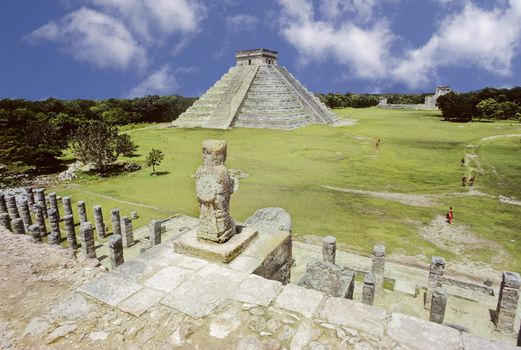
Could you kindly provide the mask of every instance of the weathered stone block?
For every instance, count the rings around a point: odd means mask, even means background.
[[[123,246],[126,248],[132,246],[134,243],[134,237],[133,232],[132,221],[127,217],[122,217],[121,222],[121,234],[123,242]]]
[[[164,268],[148,279],[146,280],[144,284],[149,287],[167,292],[171,291],[186,281],[193,272],[185,269],[174,266]]]
[[[161,243],[161,221],[157,220],[152,220],[150,224],[149,225],[149,237],[150,247],[152,247],[157,245]]]
[[[305,273],[298,283],[298,285],[317,290],[325,293],[330,296],[352,299],[353,297],[354,285],[354,279],[355,275],[353,271],[346,270],[333,264],[319,261],[308,263]]]
[[[124,263],[123,246],[122,241],[122,237],[118,235],[113,235],[109,237],[108,242],[109,259],[110,259],[111,268],[114,269]]]
[[[281,231],[291,232],[292,227],[292,223],[290,215],[282,208],[263,208],[256,211],[253,216],[249,217],[245,222],[246,226],[254,226],[258,229],[260,233],[267,233],[267,234],[276,232]]]
[[[79,220],[80,221],[80,225],[87,222],[88,221],[87,217],[86,206],[84,201],[79,201],[77,204]]]
[[[424,307],[428,310],[431,308],[432,294],[436,288],[442,287],[443,276],[446,263],[443,257],[432,256],[431,262],[429,270],[428,285],[426,294]]]
[[[154,289],[147,288],[143,288],[125,300],[118,304],[118,308],[137,317],[138,317],[150,309],[154,305],[160,301],[165,295],[165,293]]]
[[[104,273],[93,280],[88,282],[79,288],[78,290],[91,296],[94,298],[112,306],[115,306],[142,288],[142,286],[130,280],[113,273]]]
[[[365,275],[364,280],[362,295],[362,302],[367,305],[373,305],[374,301],[375,293],[375,280],[373,275],[370,271]]]
[[[4,227],[8,230],[11,231],[11,221],[8,213],[4,212],[5,213],[0,213],[0,225]]]
[[[277,307],[302,314],[305,317],[313,317],[318,311],[319,306],[325,298],[325,294],[321,292],[303,287],[290,284],[287,284],[277,298],[275,304]]]
[[[21,218],[16,218],[11,221],[12,231],[13,233],[17,234],[21,234],[21,235],[25,234],[25,227],[23,222]]]
[[[518,304],[519,294],[519,290],[521,283],[521,278],[519,274],[514,272],[504,272],[502,276],[502,281],[500,289],[496,311],[496,326],[498,330],[505,332],[510,332],[514,331],[514,323]]]
[[[86,222],[80,225],[80,239],[82,251],[85,256],[89,258],[96,258],[96,254],[94,236],[93,237],[92,223]]]
[[[383,287],[385,268],[385,246],[381,245],[376,245],[373,249],[372,266],[371,271],[375,279],[375,295],[379,296],[383,294]]]
[[[268,306],[280,292],[282,288],[282,284],[279,282],[270,280],[254,275],[250,275],[242,282],[234,292],[232,298],[241,302],[266,306]]]
[[[326,263],[328,263],[335,264],[336,252],[336,238],[332,236],[327,236],[323,238],[322,247],[322,261]]]
[[[446,288],[437,288],[432,295],[432,301],[429,320],[436,323],[443,324],[447,302],[448,295]]]
[[[69,248],[75,250],[78,248],[76,237],[75,227],[73,215],[69,214],[68,214],[66,215],[65,215],[63,219],[64,219],[66,234],[67,239]]]

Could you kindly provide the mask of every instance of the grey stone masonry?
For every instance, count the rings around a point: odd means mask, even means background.
[[[45,223],[45,219],[42,207],[38,204],[35,204],[33,208],[34,210],[35,216],[35,220],[36,224],[40,227],[40,231],[43,236],[47,236],[47,231]]]
[[[44,217],[47,217],[47,207],[45,197],[45,193],[43,188],[39,188],[34,190],[35,202],[35,204],[39,205],[42,211]]]
[[[113,235],[109,237],[108,241],[109,255],[111,267],[113,269],[124,263],[123,249],[122,238],[120,235]]]
[[[57,211],[53,209],[50,209],[48,213],[49,217],[50,232],[48,238],[48,243],[51,244],[59,245],[61,242],[61,234],[59,224],[59,219]]]
[[[354,290],[354,280],[355,276],[354,272],[340,267],[333,264],[319,261],[315,261],[307,264],[305,273],[298,283],[298,285],[317,290],[332,296],[352,299]]]
[[[48,195],[50,210],[55,210],[57,216],[59,222],[60,220],[60,216],[57,198],[57,196],[55,192],[53,192]]]
[[[130,219],[133,220],[138,219],[138,213],[136,211],[132,211],[130,214]]]
[[[4,192],[0,192],[0,214],[3,213],[8,213],[5,199],[5,195]]]
[[[438,288],[432,293],[432,297],[431,306],[429,320],[436,323],[443,324],[444,319],[448,296],[446,288]]]
[[[36,242],[42,242],[42,237],[43,235],[40,226],[36,224],[29,226],[29,230],[28,228],[30,234]]]
[[[86,208],[85,203],[84,201],[79,201],[77,204],[78,210],[78,214],[80,222],[80,225],[87,222],[88,221],[87,216]]]
[[[521,283],[521,279],[519,274],[514,272],[503,272],[501,285],[498,300],[496,311],[496,326],[498,330],[510,333],[514,331],[514,323],[516,315],[519,296],[519,291]]]
[[[116,208],[111,211],[111,213],[112,231],[114,235],[121,235],[121,229],[120,212],[119,208]]]
[[[381,245],[376,245],[373,249],[372,264],[371,271],[374,277],[375,283],[375,295],[380,297],[383,293],[383,287],[385,267],[385,246]]]
[[[8,195],[4,198],[6,199],[7,210],[11,218],[11,219],[15,219],[20,218],[20,217],[16,202],[16,197],[13,195]]]
[[[150,247],[152,247],[161,243],[161,221],[157,220],[152,220],[149,226],[149,237]]]
[[[98,235],[99,238],[105,238],[106,234],[105,226],[103,218],[102,207],[98,205],[97,205],[93,207],[94,212],[94,216],[96,231]]]
[[[16,234],[25,234],[25,229],[24,224],[21,218],[16,218],[12,220],[11,224],[12,228],[12,232]]]
[[[62,202],[64,210],[64,215],[73,215],[72,205],[71,202],[71,198],[69,197],[62,197]]]
[[[32,208],[35,203],[33,191],[34,190],[30,187],[25,187],[24,189],[25,195],[29,208]]]
[[[426,294],[424,302],[424,308],[430,311],[431,305],[433,292],[438,288],[442,287],[442,283],[444,271],[446,264],[445,259],[442,257],[432,256],[431,262],[429,270],[428,285]]]
[[[86,257],[91,258],[96,258],[95,242],[94,240],[92,224],[89,222],[85,222],[80,225],[80,236],[81,248]]]
[[[327,236],[323,238],[322,247],[322,258],[323,262],[334,264],[335,264],[336,250],[336,238],[332,236]]]
[[[11,223],[10,218],[8,213],[0,213],[0,225],[4,227],[8,230],[11,231]]]
[[[375,282],[374,275],[370,272],[369,272],[365,275],[362,293],[362,302],[365,304],[369,305],[373,305],[374,301],[375,293]]]
[[[24,198],[19,201],[19,206],[20,214],[26,228],[27,229],[31,224],[32,226],[32,221],[30,209],[27,198]]]
[[[121,224],[121,233],[123,245],[126,248],[132,246],[134,243],[133,232],[132,221],[127,217],[122,217]]]
[[[79,247],[78,246],[76,238],[75,227],[73,215],[65,215],[63,219],[64,219],[66,234],[67,239],[69,248],[75,250]]]

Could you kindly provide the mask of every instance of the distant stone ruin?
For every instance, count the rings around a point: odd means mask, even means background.
[[[439,97],[444,95],[452,91],[451,86],[437,86],[436,90],[434,95],[426,96],[423,104],[388,104],[388,98],[381,98],[376,108],[393,109],[407,109],[430,110],[437,110],[438,108],[436,104]]]
[[[237,51],[236,56],[236,64],[185,112],[171,124],[176,127],[197,127],[223,129],[235,127],[291,129],[312,124],[330,124],[336,121],[336,115],[315,96],[296,80],[285,67],[278,65],[278,53],[267,49],[254,49],[256,50]]]

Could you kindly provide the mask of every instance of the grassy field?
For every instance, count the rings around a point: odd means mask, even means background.
[[[497,268],[521,271],[521,233],[519,229],[521,206],[501,203],[495,196],[501,195],[521,199],[521,137],[501,137],[490,140],[482,140],[494,135],[521,134],[521,127],[506,122],[461,124],[441,122],[439,112],[368,109],[336,110],[340,116],[358,120],[356,125],[343,127],[317,125],[290,131],[250,129],[237,129],[222,131],[203,129],[137,129],[129,132],[138,147],[139,156],[130,159],[141,164],[151,148],[162,149],[166,157],[158,170],[168,173],[160,176],[150,176],[151,170],[146,168],[135,173],[102,179],[85,176],[72,184],[54,189],[61,195],[72,195],[74,200],[85,200],[89,206],[101,203],[107,217],[111,208],[120,207],[124,214],[134,210],[140,212],[140,219],[134,223],[135,227],[143,226],[152,218],[166,217],[173,212],[197,217],[198,212],[192,175],[201,161],[201,141],[210,138],[226,139],[228,143],[228,167],[242,170],[251,176],[241,180],[239,190],[232,198],[232,215],[241,222],[260,208],[274,206],[285,208],[292,216],[295,234],[333,235],[351,249],[369,253],[375,243],[384,243],[391,254],[424,255],[426,260],[434,253],[456,260],[468,259],[488,263]],[[454,206],[456,224],[463,225],[479,239],[496,242],[496,246],[488,244],[470,247],[461,254],[439,247],[420,236],[417,229],[429,225],[436,216],[445,214],[449,206]],[[381,192],[386,191],[406,194],[439,195],[435,205],[427,207],[413,206],[380,198],[331,190],[322,186]],[[463,196],[469,188],[462,188],[460,179],[463,174],[469,175],[474,169],[478,169],[475,189],[490,196]],[[461,167],[459,161],[469,152],[469,167]],[[495,259],[497,247],[504,251],[503,259]],[[142,207],[120,201],[133,202],[156,208]],[[382,141],[377,149],[374,144],[379,137]]]

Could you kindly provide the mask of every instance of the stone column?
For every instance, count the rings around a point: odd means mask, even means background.
[[[35,204],[39,205],[45,218],[46,216],[47,218],[47,207],[46,203],[44,190],[43,188],[39,188],[34,190],[35,200]]]
[[[29,226],[29,232],[33,238],[35,242],[42,242],[42,238],[43,234],[39,225],[35,224]]]
[[[375,295],[380,297],[383,293],[383,289],[385,266],[385,246],[381,245],[376,245],[373,249],[372,266],[371,271],[373,275],[375,282]]]
[[[71,200],[71,198],[69,197],[62,197],[62,202],[64,210],[64,215],[73,215]]]
[[[5,200],[5,196],[4,192],[0,192],[0,214],[4,213],[8,213],[7,208],[6,202]]]
[[[0,213],[0,225],[7,229],[7,230],[11,231],[11,223],[10,218],[8,213]]]
[[[127,217],[122,217],[121,228],[121,233],[123,245],[126,249],[127,248],[134,244],[133,234],[132,221]]]
[[[519,296],[519,291],[521,283],[521,278],[519,274],[514,272],[503,272],[502,277],[502,281],[500,289],[496,311],[496,326],[498,330],[509,333],[514,332],[514,324],[517,308]]]
[[[97,205],[93,207],[94,211],[94,216],[96,231],[98,235],[99,238],[105,238],[106,233],[105,229],[105,225],[103,219],[102,207],[98,205]]]
[[[115,235],[121,235],[121,228],[120,213],[119,208],[116,208],[111,211],[111,218],[113,233]]]
[[[67,239],[69,248],[74,250],[78,249],[78,246],[76,238],[75,228],[73,215],[65,215],[63,218],[64,220]]]
[[[444,317],[446,308],[448,295],[446,288],[436,288],[432,294],[431,306],[429,320],[436,323],[443,324]]]
[[[94,240],[92,224],[89,222],[83,222],[80,227],[80,239],[82,251],[85,256],[89,258],[96,258],[95,242]]]
[[[150,231],[149,237],[150,247],[152,247],[161,243],[161,221],[157,220],[152,220],[149,226],[149,233]]]
[[[32,225],[32,221],[31,214],[28,202],[28,200],[24,198],[19,203],[21,217],[23,221],[26,228],[27,230],[30,225]]]
[[[36,224],[40,227],[40,231],[43,236],[46,236],[47,234],[46,230],[45,219],[42,207],[38,204],[35,204],[33,208],[34,210],[35,216],[35,220]]]
[[[445,259],[442,257],[432,256],[431,262],[429,271],[428,284],[427,290],[424,302],[424,309],[431,310],[432,295],[434,291],[438,288],[442,287],[442,282],[445,266],[446,266]]]
[[[11,223],[12,228],[12,232],[16,234],[25,234],[25,227],[23,222],[21,218],[15,218],[17,219],[13,219]]]
[[[130,213],[130,219],[133,220],[137,219],[138,217],[138,216],[137,212],[133,211]]]
[[[34,204],[35,204],[33,190],[31,187],[26,187],[24,188],[25,196],[29,207],[31,210]]]
[[[77,204],[78,210],[78,214],[80,222],[80,225],[87,222],[87,216],[85,202],[83,201],[79,201]]]
[[[50,210],[55,210],[57,216],[59,222],[60,220],[60,216],[58,204],[57,197],[55,192],[53,192],[48,195],[48,197],[50,206]]]
[[[374,301],[375,293],[375,280],[374,275],[370,272],[369,272],[365,275],[362,294],[362,302],[365,304],[369,305],[373,305]]]
[[[235,179],[232,178],[229,171],[224,165],[227,153],[227,146],[225,141],[221,140],[203,140],[203,165],[199,166],[195,174],[196,186],[196,192],[199,204],[200,212],[200,223],[197,229],[197,234],[198,238],[212,241],[218,243],[224,243],[236,234],[236,225],[230,214],[230,198],[236,187]]]
[[[336,238],[332,236],[327,236],[323,238],[322,251],[322,258],[323,262],[335,264],[336,252]]]
[[[59,245],[61,242],[61,234],[59,224],[59,219],[57,211],[53,209],[50,209],[48,213],[49,217],[50,233],[48,236],[48,243],[50,244],[54,244]]]
[[[109,255],[111,267],[113,269],[124,263],[122,236],[118,235],[113,235],[109,237],[108,241]]]
[[[8,195],[4,198],[6,199],[7,210],[12,220],[16,219],[20,218],[20,217],[16,202],[16,197],[13,195]]]

